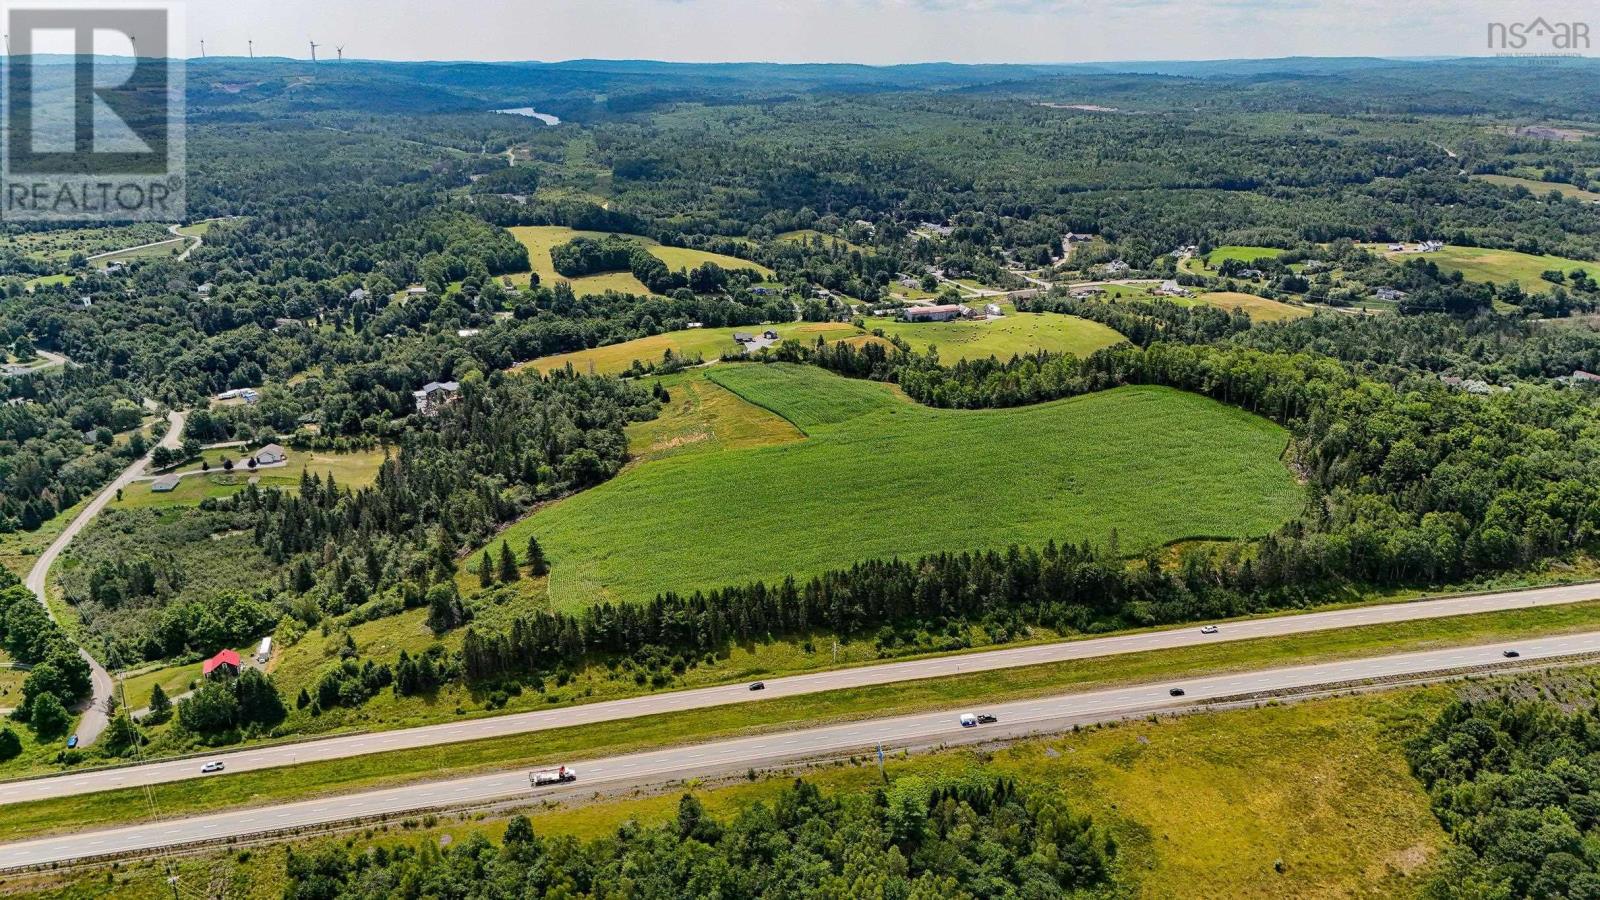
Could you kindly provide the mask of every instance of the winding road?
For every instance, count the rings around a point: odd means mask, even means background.
[[[170,411],[167,418],[169,427],[165,435],[146,455],[129,466],[108,485],[64,528],[59,536],[40,554],[25,580],[26,585],[45,607],[54,621],[55,615],[47,600],[48,571],[79,532],[114,498],[117,492],[137,479],[149,464],[156,447],[176,448],[180,443],[186,414],[181,411]],[[76,732],[80,746],[90,746],[108,725],[107,709],[114,692],[114,682],[101,663],[80,646],[78,651],[90,666],[92,685],[91,697],[84,708]]]
[[[1370,688],[1381,680],[1435,680],[1465,671],[1509,664],[1533,666],[1600,652],[1600,631],[1578,634],[1259,670],[1098,690],[1044,698],[866,720],[729,739],[651,751],[572,761],[580,780],[571,786],[532,791],[525,768],[275,805],[249,804],[222,812],[56,836],[0,845],[0,870],[126,853],[135,853],[374,817],[522,799],[576,797],[600,790],[655,786],[685,778],[721,775],[823,757],[931,747],[1054,733],[1080,725],[1166,712],[1192,711],[1210,704],[1235,705],[1251,702],[1266,692]],[[997,723],[964,729],[956,719],[962,711],[986,712],[999,718]],[[1503,655],[1514,647],[1522,658],[1510,661]],[[183,764],[196,773],[200,763],[190,760]]]
[[[223,761],[231,773],[489,738],[830,691],[1124,654],[1512,609],[1562,605],[1600,598],[1600,584],[1586,583],[1496,593],[1471,595],[1223,622],[1215,634],[1204,634],[1197,625],[1111,636],[845,668],[766,680],[763,691],[752,691],[743,683],[645,695],[631,698],[450,722],[436,725],[316,739],[285,745],[241,749],[208,757]],[[0,784],[0,808],[5,804],[192,779],[201,776],[194,760],[178,759]]]

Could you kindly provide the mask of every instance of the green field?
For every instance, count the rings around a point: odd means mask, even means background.
[[[810,243],[814,244],[820,241],[824,247],[838,247],[848,251],[865,252],[865,248],[843,238],[813,229],[799,229],[778,234],[775,239],[780,242],[791,243]]]
[[[1228,245],[1215,248],[1205,255],[1205,263],[1207,267],[1214,269],[1221,265],[1225,260],[1234,259],[1247,263],[1266,257],[1276,257],[1285,252],[1283,248],[1236,245]]]
[[[1210,305],[1230,310],[1242,310],[1253,320],[1259,322],[1272,322],[1290,320],[1311,315],[1312,311],[1304,307],[1292,305],[1240,292],[1221,291],[1201,294],[1192,298],[1167,298],[1179,305]]]
[[[1541,197],[1554,190],[1565,197],[1571,197],[1587,201],[1600,200],[1600,193],[1583,189],[1573,185],[1561,182],[1550,182],[1508,175],[1488,174],[1472,175],[1474,179],[1506,187],[1522,187]]]
[[[1593,278],[1600,279],[1600,263],[1548,255],[1534,255],[1516,251],[1449,245],[1439,251],[1430,253],[1392,252],[1385,250],[1386,245],[1365,245],[1368,249],[1379,252],[1392,261],[1404,261],[1416,256],[1434,262],[1443,270],[1451,272],[1459,271],[1466,279],[1501,284],[1517,281],[1526,292],[1535,293],[1548,291],[1555,286],[1539,277],[1542,272],[1554,269],[1569,273],[1575,269],[1583,269]]]
[[[740,449],[804,440],[804,434],[789,421],[765,409],[753,405],[706,377],[705,371],[696,370],[660,378],[671,398],[656,419],[630,425],[628,431],[630,456],[637,461],[646,461],[680,453]]]
[[[784,340],[793,339],[812,342],[820,335],[830,340],[841,340],[861,333],[849,324],[789,322],[771,326],[746,326],[679,330],[625,342],[545,357],[517,365],[516,370],[532,369],[543,373],[562,368],[570,362],[578,372],[589,372],[591,363],[596,374],[613,374],[627,371],[634,359],[646,363],[660,363],[666,350],[670,349],[678,356],[699,356],[709,363],[735,350],[732,336],[735,332],[758,333],[770,327]]]
[[[244,463],[249,454],[239,450],[208,450],[201,456],[211,463],[211,471],[183,476],[174,491],[153,493],[150,481],[135,482],[124,489],[121,499],[114,499],[109,505],[114,508],[162,507],[195,505],[208,498],[228,496],[242,489],[253,479],[263,488],[276,487],[291,491],[297,490],[302,472],[307,469],[324,478],[331,474],[339,484],[354,488],[372,483],[385,457],[384,449],[346,453],[322,451],[298,451],[290,448],[288,465],[251,471]],[[220,462],[225,455],[237,463],[232,472],[223,471]],[[185,466],[178,470],[182,472],[195,471],[199,466]]]
[[[528,249],[532,271],[538,274],[542,283],[548,285],[560,282],[570,283],[578,295],[602,293],[609,290],[648,295],[649,290],[629,272],[604,273],[570,279],[556,273],[550,258],[550,249],[580,236],[595,238],[607,236],[604,232],[580,231],[561,226],[514,226],[508,230]],[[707,262],[714,262],[727,269],[752,268],[767,276],[772,274],[770,270],[751,261],[699,250],[662,246],[650,238],[629,235],[628,238],[644,245],[671,269],[691,268]],[[527,279],[525,274],[520,278],[512,276],[513,281],[525,284]]]
[[[1002,319],[911,323],[888,318],[869,318],[864,323],[870,332],[881,328],[886,334],[902,336],[918,353],[936,345],[944,362],[953,362],[960,359],[980,359],[993,356],[1002,360],[1036,350],[1071,353],[1082,356],[1122,342],[1123,336],[1107,326],[1077,317],[1052,313],[1024,313],[1008,312]]]
[[[789,365],[736,365],[709,369],[711,380],[792,422],[810,437],[797,443],[671,458],[636,466],[609,482],[546,508],[511,527],[503,537],[518,550],[536,533],[553,562],[549,591],[555,606],[571,610],[602,599],[648,599],[658,592],[809,574],[865,558],[1070,540],[1105,541],[1113,528],[1129,550],[1190,536],[1246,536],[1266,533],[1299,508],[1302,494],[1279,458],[1287,439],[1284,431],[1263,419],[1192,394],[1160,388],[1127,388],[1025,408],[985,411],[935,410],[905,400],[884,384],[844,379],[813,368]]]

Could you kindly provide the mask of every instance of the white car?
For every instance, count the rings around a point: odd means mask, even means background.
[[[206,774],[220,772],[225,769],[224,763],[220,761],[212,761],[202,766],[201,773]]]
[[[1209,635],[1218,633],[1218,626],[1214,625],[1208,625],[1201,628],[1201,633]]]

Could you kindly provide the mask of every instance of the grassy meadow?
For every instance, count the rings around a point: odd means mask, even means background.
[[[1215,269],[1228,259],[1233,259],[1248,263],[1260,258],[1277,257],[1285,251],[1281,248],[1237,245],[1228,245],[1215,248],[1204,256],[1204,261],[1206,266],[1211,269]]]
[[[138,481],[126,487],[120,499],[114,499],[109,505],[113,508],[167,507],[196,505],[208,498],[228,496],[244,488],[253,480],[263,489],[276,487],[291,491],[297,490],[302,472],[308,470],[324,478],[332,475],[338,483],[354,488],[373,483],[386,456],[385,450],[379,449],[346,453],[289,450],[288,465],[251,471],[243,462],[250,454],[241,450],[206,451],[203,455],[212,466],[209,472],[183,475],[176,488],[168,492],[153,492],[150,481]],[[223,471],[220,462],[225,455],[236,462],[233,472]],[[179,468],[183,472],[196,471],[196,466]]]
[[[598,238],[606,236],[606,232],[580,231],[562,226],[514,226],[508,230],[528,249],[532,271],[538,274],[542,284],[569,282],[577,295],[596,294],[610,290],[647,295],[649,290],[629,272],[609,272],[569,279],[556,273],[550,257],[550,249],[580,236]],[[707,262],[713,262],[725,268],[753,268],[768,276],[772,274],[770,270],[753,262],[729,256],[692,249],[662,246],[650,238],[639,236],[626,236],[644,246],[671,269],[693,268]],[[511,276],[514,283],[527,284],[527,275]]]
[[[1459,271],[1466,279],[1501,284],[1516,281],[1529,293],[1542,293],[1555,287],[1540,277],[1542,272],[1554,269],[1569,273],[1575,269],[1583,269],[1593,278],[1600,278],[1600,263],[1590,262],[1545,254],[1535,255],[1516,251],[1449,245],[1439,251],[1425,254],[1386,251],[1386,245],[1365,245],[1368,249],[1381,253],[1391,261],[1401,262],[1417,256],[1434,262],[1443,270],[1451,272]]]
[[[841,340],[861,333],[852,326],[842,323],[787,322],[772,326],[743,326],[678,330],[614,344],[540,358],[518,365],[517,370],[535,370],[543,374],[571,363],[578,372],[589,372],[591,364],[596,374],[614,374],[627,371],[635,360],[647,363],[660,363],[667,349],[681,357],[698,355],[708,363],[736,350],[732,335],[736,332],[758,333],[770,327],[784,340],[793,339],[812,343],[819,335],[829,340]]]
[[[1313,314],[1310,309],[1240,292],[1219,291],[1205,293],[1189,298],[1167,298],[1172,302],[1186,306],[1209,305],[1231,310],[1240,309],[1255,322],[1275,322],[1301,318]]]
[[[845,379],[814,368],[788,365],[725,365],[706,370],[709,380],[791,423],[809,437],[802,441],[662,459],[635,466],[618,478],[538,511],[502,535],[518,552],[535,533],[551,558],[550,600],[571,610],[602,599],[646,600],[658,592],[814,573],[865,558],[1069,540],[1106,540],[1113,528],[1129,550],[1192,536],[1238,537],[1265,533],[1297,509],[1303,494],[1279,459],[1287,434],[1268,421],[1191,394],[1159,388],[1126,388],[1024,408],[977,411],[936,410],[911,403],[883,384]]]
[[[1574,185],[1561,182],[1548,182],[1540,180],[1509,175],[1489,174],[1480,174],[1471,176],[1475,179],[1505,187],[1522,187],[1539,196],[1543,196],[1554,190],[1564,196],[1586,201],[1600,200],[1600,193],[1580,188]]]
[[[869,318],[864,321],[868,331],[883,330],[886,335],[899,335],[920,353],[936,346],[943,361],[952,362],[963,359],[980,359],[992,356],[1004,360],[1016,355],[1038,350],[1071,353],[1082,356],[1122,342],[1124,337],[1109,327],[1078,317],[1053,313],[1019,313],[1009,310],[1002,319],[912,323],[890,318]]]

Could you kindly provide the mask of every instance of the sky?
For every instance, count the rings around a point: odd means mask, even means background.
[[[244,55],[251,39],[257,55],[306,57],[310,39],[320,43],[319,57],[343,44],[346,58],[417,60],[560,60],[580,58],[728,61],[897,63],[920,62],[1061,62],[1248,58],[1288,56],[1484,56],[1488,23],[1533,19],[1600,22],[1600,9],[1590,0],[1491,2],[1487,0],[1329,0],[802,0],[189,0],[185,5],[188,54],[198,57],[202,39],[209,55]]]

